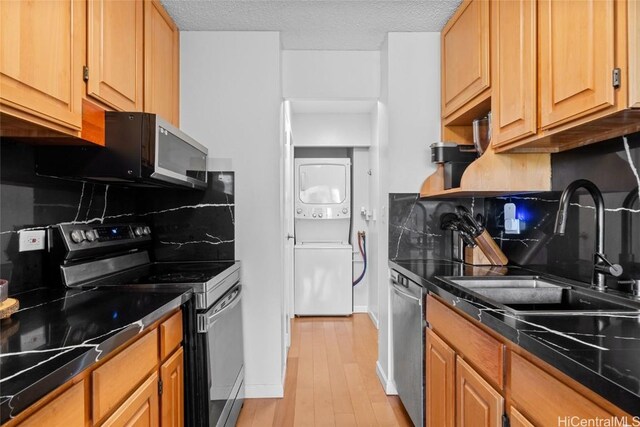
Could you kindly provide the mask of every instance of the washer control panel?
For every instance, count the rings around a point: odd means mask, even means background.
[[[334,207],[330,207],[324,206],[318,207],[300,206],[300,205],[296,207],[295,214],[295,218],[300,219],[302,218],[307,219],[341,219],[350,217],[350,210],[348,206],[344,205],[337,205]]]

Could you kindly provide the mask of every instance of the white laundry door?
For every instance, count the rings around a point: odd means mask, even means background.
[[[352,315],[352,245],[332,244],[304,244],[295,246],[295,315]]]

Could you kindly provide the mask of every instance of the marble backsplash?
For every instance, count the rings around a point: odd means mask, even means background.
[[[439,217],[443,212],[452,211],[461,201],[468,207],[473,206],[475,213],[484,213],[487,229],[513,263],[526,266],[535,270],[588,283],[591,279],[593,253],[595,246],[595,233],[594,204],[587,192],[581,190],[574,196],[568,216],[567,229],[564,236],[554,236],[553,228],[561,192],[571,182],[577,179],[590,179],[602,190],[605,202],[605,253],[612,262],[621,264],[625,271],[622,278],[640,278],[640,204],[639,200],[640,132],[624,138],[618,138],[574,150],[552,155],[552,191],[548,192],[508,197],[440,200],[419,200],[417,194],[390,194],[389,214],[389,259],[402,259],[424,257],[432,259],[450,258],[450,234],[439,230]],[[524,222],[524,228],[520,234],[506,234],[504,228],[504,205],[510,201],[516,204],[519,218]],[[625,285],[618,285],[617,279],[607,278],[608,287],[626,290]],[[444,235],[444,243],[437,234]]]
[[[389,260],[401,260],[421,258],[430,259],[451,259],[451,231],[440,229],[440,218],[443,213],[453,212],[456,206],[463,205],[469,209],[473,214],[484,213],[483,198],[423,200],[417,194],[405,193],[391,193],[389,197]]]
[[[154,238],[151,252],[155,259],[177,261],[234,259],[234,218],[233,173],[223,172],[209,172],[210,186],[204,191],[163,188],[128,188],[121,186],[79,182],[38,176],[34,172],[35,154],[37,147],[2,139],[0,146],[1,169],[0,176],[0,277],[10,280],[10,294],[52,284],[52,274],[59,274],[48,267],[47,251],[18,252],[18,231],[28,229],[46,229],[61,223],[83,223],[96,224],[146,222],[152,227]]]

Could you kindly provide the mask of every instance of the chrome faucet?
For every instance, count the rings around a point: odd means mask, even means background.
[[[594,264],[591,283],[591,287],[599,291],[603,291],[606,289],[605,278],[605,274],[617,277],[621,275],[623,270],[620,265],[609,262],[604,254],[604,200],[601,192],[595,184],[587,180],[581,179],[570,183],[562,193],[556,218],[554,233],[557,235],[564,235],[565,231],[570,200],[577,189],[582,188],[586,189],[592,197],[595,203],[596,240],[593,261]]]

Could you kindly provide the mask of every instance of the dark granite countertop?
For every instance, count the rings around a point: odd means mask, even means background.
[[[148,326],[189,299],[191,295],[191,290],[137,291],[128,289],[112,290],[72,290],[40,288],[14,296],[20,300],[20,310],[0,323],[0,424],[6,421],[105,356],[136,335],[146,330]]]
[[[424,286],[429,292],[439,296],[452,305],[556,368],[632,415],[640,415],[640,315],[591,315],[515,316],[496,308],[456,287],[436,278],[442,276],[532,275],[531,271],[515,267],[503,268],[470,267],[458,262],[438,260],[398,260],[388,262],[391,268]]]

